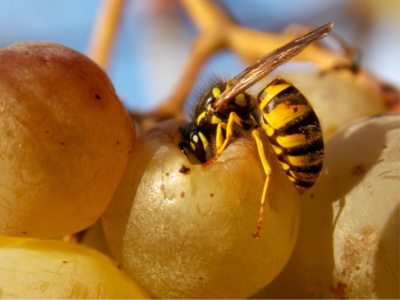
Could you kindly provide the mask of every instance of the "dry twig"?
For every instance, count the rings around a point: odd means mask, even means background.
[[[103,68],[107,70],[109,60],[114,38],[118,28],[120,17],[126,0],[103,0],[98,10],[94,26],[93,27],[91,35],[91,39],[89,43],[88,54],[93,60]]]
[[[230,49],[248,63],[252,63],[269,52],[309,31],[310,28],[293,25],[289,26],[281,33],[271,33],[250,29],[235,23],[218,5],[210,0],[180,0],[181,4],[199,31],[193,41],[191,49],[181,74],[179,83],[171,94],[162,105],[152,112],[146,115],[134,113],[130,114],[144,129],[158,121],[170,118],[184,118],[183,105],[202,67],[213,53],[223,48]],[[110,52],[111,40],[120,16],[124,0],[105,0],[98,15],[95,33],[91,46],[91,57],[101,65],[106,67],[107,57]],[[314,43],[293,59],[298,60],[312,62],[320,66],[322,71],[331,70],[338,66],[353,66],[353,53],[349,53],[348,47],[344,47],[344,53],[338,53],[324,47],[317,43]],[[399,90],[384,83],[373,76],[365,70],[361,68],[355,75],[358,82],[362,83],[373,92],[378,93],[392,109],[399,109],[399,102],[400,94]],[[103,33],[104,37],[99,37],[97,33]],[[99,22],[100,18],[107,21]]]

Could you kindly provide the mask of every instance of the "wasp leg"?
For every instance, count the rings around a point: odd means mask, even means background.
[[[223,144],[223,140],[224,140],[221,127],[222,126],[226,127],[226,124],[224,123],[219,123],[217,129],[216,140],[216,144],[217,150],[221,148]]]
[[[259,132],[257,128],[252,131],[252,134],[256,142],[259,154],[264,170],[266,174],[266,180],[264,186],[261,202],[259,216],[257,224],[257,229],[255,234],[253,234],[254,238],[257,239],[259,238],[261,228],[263,220],[264,208],[265,204],[265,200],[267,196],[267,190],[269,183],[270,178],[272,178],[271,173],[271,169],[266,159],[264,151],[263,144],[259,136]]]
[[[217,147],[217,152],[215,156],[209,161],[203,164],[202,167],[204,168],[212,164],[217,160],[224,150],[233,134],[233,122],[235,121],[239,126],[243,127],[242,123],[243,121],[236,113],[232,112],[231,112],[229,116],[228,122],[226,128],[226,137],[222,145],[218,148],[218,146]],[[217,139],[218,137],[218,127],[217,129]],[[222,138],[220,138],[220,143],[222,140]],[[218,141],[217,140],[217,145],[218,145]],[[222,131],[221,134],[222,136]]]

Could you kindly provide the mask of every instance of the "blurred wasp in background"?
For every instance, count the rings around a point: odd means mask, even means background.
[[[289,82],[280,78],[275,79],[260,92],[256,98],[245,91],[279,66],[298,54],[311,43],[326,36],[333,29],[333,23],[329,23],[300,38],[294,40],[268,54],[236,76],[226,82],[220,81],[215,84],[202,95],[196,105],[193,119],[186,128],[180,128],[184,141],[178,144],[180,148],[187,156],[186,149],[190,149],[196,158],[206,167],[212,165],[222,153],[227,146],[233,135],[238,136],[244,132],[250,132],[255,139],[259,154],[266,176],[255,238],[259,237],[263,218],[263,214],[267,189],[271,175],[271,169],[266,159],[262,143],[258,131],[264,129],[279,160],[287,176],[301,194],[307,191],[318,179],[322,166],[324,155],[324,145],[320,123],[312,107],[305,97]]]

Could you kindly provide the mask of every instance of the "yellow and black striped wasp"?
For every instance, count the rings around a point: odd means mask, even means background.
[[[326,36],[333,29],[333,23],[329,23],[302,37],[292,41],[268,54],[236,76],[226,82],[218,82],[201,96],[196,105],[193,119],[185,129],[180,128],[184,141],[178,144],[182,151],[186,154],[185,149],[190,149],[199,161],[206,167],[214,163],[222,153],[227,146],[234,133],[241,132],[251,132],[256,142],[261,160],[266,176],[255,238],[259,237],[262,223],[265,200],[268,184],[271,177],[271,170],[264,153],[263,144],[259,136],[259,129],[264,129],[278,158],[287,176],[301,194],[308,190],[318,179],[322,166],[324,154],[324,146],[321,128],[318,118],[307,99],[289,82],[280,78],[274,80],[260,92],[257,98],[245,92],[250,87],[279,66],[298,54],[311,43]]]

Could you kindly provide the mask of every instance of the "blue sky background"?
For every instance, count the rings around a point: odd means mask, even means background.
[[[161,103],[170,93],[175,85],[190,47],[191,42],[196,30],[179,7],[172,12],[164,11],[155,11],[153,6],[156,0],[128,0],[125,8],[120,30],[117,36],[109,73],[118,93],[128,109],[147,111]],[[222,2],[239,22],[253,28],[280,32],[287,24],[294,23],[318,26],[331,21],[335,22],[334,32],[364,51],[362,63],[377,75],[400,87],[400,0],[381,0],[379,9],[369,9],[364,3],[372,3],[377,0],[339,0],[331,1],[309,0],[282,0],[276,1],[254,0],[223,0]],[[84,53],[86,52],[93,23],[100,0],[0,0],[0,48],[23,41],[50,41],[62,44]],[[202,72],[203,76],[212,72],[234,75],[242,70],[243,64],[236,56],[226,51],[219,52],[207,63]]]

